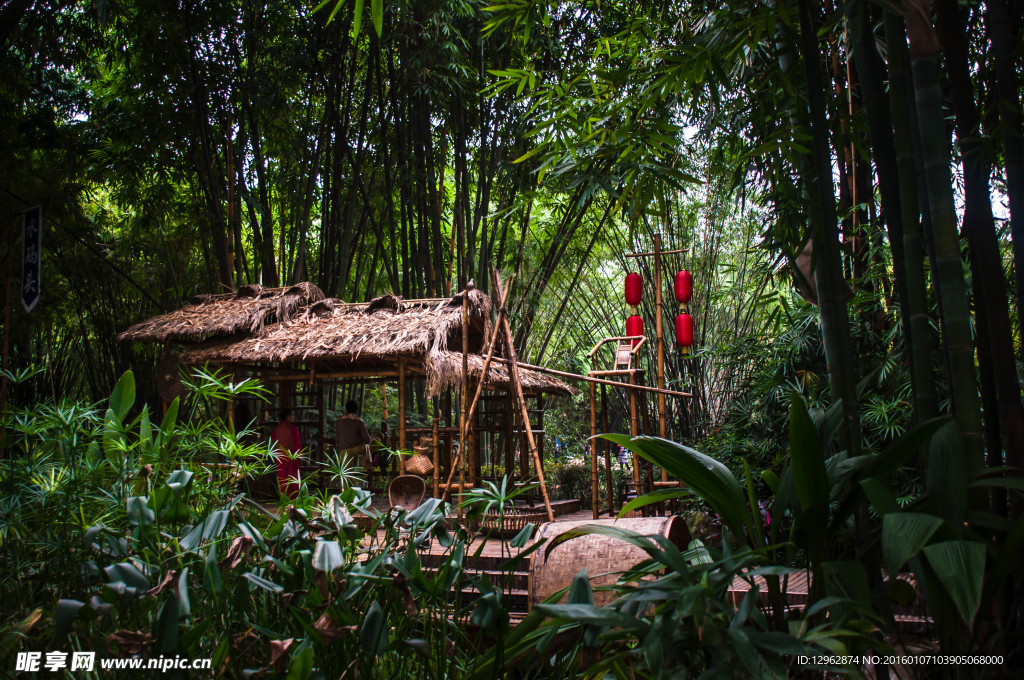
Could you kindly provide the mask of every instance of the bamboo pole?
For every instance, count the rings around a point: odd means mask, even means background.
[[[547,490],[544,475],[543,464],[540,458],[536,443],[530,423],[526,402],[522,391],[512,333],[506,316],[502,315],[499,322],[504,331],[506,345],[509,357],[508,362],[510,369],[510,378],[512,386],[515,390],[519,403],[525,431],[536,469],[542,496],[549,521],[554,522],[554,516]],[[504,298],[502,283],[496,270],[492,270],[492,277],[495,289]]]
[[[497,359],[493,356],[501,328],[500,320],[504,317],[508,291],[506,291],[500,295],[500,303],[498,311],[498,321],[493,328],[488,344],[488,349],[482,370],[481,379],[478,383],[472,402],[469,408],[470,414],[474,413],[477,406],[491,361]],[[462,447],[460,442],[460,448],[451,467],[442,498],[442,502],[447,498],[448,492],[453,480],[456,467],[462,465]],[[460,425],[460,441],[463,436],[462,427]]]
[[[590,407],[591,441],[591,462],[592,484],[593,519],[598,519],[599,512],[597,450],[597,438],[596,385],[592,383],[589,385]]]
[[[656,317],[655,321],[657,345],[657,386],[659,390],[664,390],[665,386],[664,365],[664,344],[663,311],[661,259],[661,234],[654,234],[654,241],[655,250],[654,259]],[[665,439],[667,430],[666,403],[664,393],[658,391],[659,436]]]
[[[630,435],[635,438],[638,434],[638,420],[636,396],[635,392],[630,391],[629,395],[630,415]],[[634,451],[633,456],[633,477],[637,494],[640,495],[639,486],[640,482],[639,469],[639,456]],[[635,374],[630,374],[629,379],[631,386],[635,381]]]
[[[615,514],[614,493],[612,478],[611,447],[607,441],[602,441],[602,449],[604,453],[607,491],[609,506],[609,516],[613,518]],[[607,395],[607,387],[601,384],[602,414],[602,429],[606,432],[610,431],[609,425]]]
[[[458,455],[459,465],[459,484],[460,494],[465,492],[465,462],[468,458],[467,447],[468,441],[468,390],[469,386],[468,365],[468,294],[470,287],[468,283],[463,289],[462,312],[462,356],[463,376],[460,400],[460,442]],[[463,512],[460,505],[458,515],[461,520]]]
[[[399,358],[398,364],[399,372],[398,383],[399,395],[398,416],[399,438],[399,449],[405,451],[407,446],[406,439],[406,363],[404,358]],[[405,475],[405,462],[404,457],[400,456],[399,463],[399,472]]]
[[[440,463],[439,420],[440,416],[439,403],[439,397],[432,397],[433,418],[432,431],[433,461],[434,466],[433,473],[433,496],[438,498],[439,488]]]

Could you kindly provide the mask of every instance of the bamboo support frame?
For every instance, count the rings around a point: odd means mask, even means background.
[[[508,292],[506,290],[500,297],[500,303],[498,311],[498,321],[493,328],[488,344],[488,348],[481,376],[485,378],[491,362],[495,359],[494,354],[501,327],[500,321],[504,318]],[[456,454],[446,482],[442,502],[446,499],[453,480],[456,466],[461,467],[463,458],[463,449],[461,441],[464,437],[463,427],[467,424],[463,422],[460,426],[460,448]],[[484,383],[483,379],[477,382],[477,387],[469,410],[470,414],[474,413],[479,401]],[[467,329],[466,322],[462,328]],[[460,492],[462,487],[460,481]],[[465,399],[465,392],[463,398]]]
[[[592,484],[593,519],[598,519],[599,513],[599,500],[598,496],[599,492],[598,477],[597,452],[597,440],[596,385],[592,383],[589,385],[590,397],[591,464]]]
[[[582,381],[613,386],[632,390],[652,392],[656,393],[661,392],[668,396],[685,397],[692,397],[693,394],[665,389],[661,390],[655,387],[637,385],[576,374],[520,362],[516,362],[518,366],[534,371]],[[495,357],[494,361],[509,364],[509,360]],[[640,369],[630,369],[630,373]],[[629,373],[623,370],[623,376]]]
[[[629,394],[630,418],[630,431],[631,437],[636,437],[639,433],[636,393],[631,390]],[[639,495],[639,485],[640,481],[639,472],[639,455],[633,452],[633,477],[637,492]],[[632,386],[635,382],[635,374],[630,374],[629,379]]]
[[[440,459],[439,424],[440,413],[439,408],[439,396],[432,398],[433,421],[432,426],[432,434],[433,462],[434,466],[433,473],[433,496],[436,498],[439,492]]]
[[[604,453],[606,476],[607,491],[609,506],[609,517],[615,516],[614,492],[612,476],[611,447],[607,441],[602,441],[602,448]],[[602,413],[602,429],[607,433],[609,429],[608,407],[607,400],[607,386],[601,385]]]
[[[399,449],[405,451],[407,447],[406,438],[406,360],[400,357],[398,365],[399,369],[398,387],[399,391],[398,419],[399,435]],[[405,462],[404,458],[400,457],[399,464],[399,470],[401,474],[405,474]]]
[[[554,516],[547,490],[543,467],[530,423],[527,406],[520,381],[513,336],[506,315],[501,315],[498,322],[503,329],[509,358],[507,362],[510,368],[510,377],[512,386],[515,390],[519,402],[524,428],[534,462],[542,496],[549,522],[554,522]],[[500,297],[504,298],[502,283],[496,270],[492,270],[492,277],[495,289]]]

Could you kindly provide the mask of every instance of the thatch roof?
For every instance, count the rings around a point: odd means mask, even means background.
[[[335,301],[326,299],[322,291],[312,283],[303,282],[287,288],[264,288],[257,284],[242,287],[237,292],[220,295],[201,295],[192,299],[193,304],[176,311],[152,318],[129,328],[117,336],[120,341],[201,342],[208,339],[244,333],[248,334],[257,333],[269,324],[287,322],[300,310],[326,312],[333,308]]]
[[[316,371],[371,371],[394,365],[400,356],[410,360],[412,369],[425,374],[430,395],[449,387],[462,386],[462,301],[468,294],[469,364],[471,377],[481,379],[484,360],[479,354],[491,328],[491,299],[479,290],[460,293],[449,299],[405,300],[395,295],[384,295],[366,303],[347,303],[327,298],[314,285],[306,283],[287,289],[260,290],[257,294],[213,296],[196,304],[133,326],[118,337],[122,340],[139,340],[193,342],[207,340],[182,350],[179,361],[188,365],[219,363],[251,366],[286,365],[316,366]],[[525,391],[572,395],[576,391],[560,381],[537,372],[522,369],[519,374]],[[493,363],[487,374],[487,386],[502,390],[510,385],[507,368]]]
[[[462,381],[462,352],[442,351],[431,355],[424,362],[427,375],[428,392],[433,395],[447,388],[460,388]],[[578,390],[549,375],[520,366],[518,371],[523,390],[529,393],[543,392],[552,394],[567,395],[577,394]],[[507,366],[493,361],[488,368],[485,388],[507,390],[511,384]],[[468,354],[467,359],[469,374],[474,380],[482,379],[485,358],[478,354]]]
[[[345,357],[352,361],[364,357],[394,357],[398,355],[424,355],[448,348],[450,337],[461,349],[462,301],[464,292],[450,299],[422,301],[406,301],[392,295],[382,296],[367,303],[335,305],[329,313],[300,313],[289,322],[266,327],[260,332],[238,341],[210,344],[185,351],[183,356],[186,363],[221,362],[284,362]],[[488,296],[477,290],[469,291],[470,351],[478,351],[490,327],[491,300]]]

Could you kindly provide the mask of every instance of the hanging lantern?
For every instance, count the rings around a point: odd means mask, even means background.
[[[693,345],[695,333],[694,322],[692,316],[687,313],[679,313],[675,320],[675,327],[677,344],[681,347],[688,348]]]
[[[625,298],[628,305],[635,307],[639,305],[642,297],[643,286],[642,277],[636,272],[627,274],[625,281]]]
[[[626,336],[644,336],[644,325],[642,317],[635,315],[631,315],[626,320]],[[631,345],[636,346],[639,342],[639,340],[633,340]]]
[[[688,270],[683,270],[676,273],[674,279],[674,292],[676,300],[681,304],[685,304],[689,302],[692,296],[693,282],[692,274]]]

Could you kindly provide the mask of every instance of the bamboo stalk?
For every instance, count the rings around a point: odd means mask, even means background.
[[[433,417],[432,430],[432,434],[433,462],[434,466],[433,473],[433,495],[436,499],[438,495],[439,489],[440,462],[440,449],[439,436],[440,438],[439,423],[440,414],[439,407],[439,397],[432,397],[432,404]]]
[[[612,476],[611,448],[608,441],[602,441],[602,449],[604,453],[607,490],[609,509],[609,516],[614,518],[615,514],[614,493]],[[607,386],[601,385],[602,413],[602,428],[605,432],[609,432],[609,425],[607,395]]]
[[[659,390],[665,390],[664,359],[663,302],[662,298],[661,245],[661,234],[654,234],[655,255],[654,253],[656,323],[657,351],[657,386]],[[665,439],[667,428],[666,405],[664,392],[658,392],[659,436]]]
[[[462,314],[462,349],[463,379],[460,400],[461,404],[460,413],[460,428],[459,463],[459,483],[460,493],[465,491],[465,466],[464,461],[469,459],[466,450],[468,443],[468,390],[469,386],[468,365],[468,297],[469,285],[463,289]],[[460,505],[457,516],[462,517],[462,509]],[[464,228],[460,227],[459,235],[461,240]]]
[[[398,385],[399,391],[398,419],[399,431],[399,450],[405,451],[407,446],[406,437],[406,365],[404,358],[399,358],[398,368],[399,367]],[[400,456],[399,464],[401,473],[405,475],[405,458]]]
[[[481,380],[477,382],[477,387],[469,411],[470,416],[474,413],[483,389],[484,383],[491,361],[495,359],[494,354],[501,328],[500,320],[504,317],[508,291],[504,291],[500,296],[501,301],[498,311],[498,321],[493,328],[488,344],[488,351],[484,361]],[[448,490],[451,485],[457,464],[453,462],[446,484],[442,502],[447,498]],[[463,447],[460,443],[460,448],[455,457],[458,467],[462,466]],[[465,423],[460,426],[460,442],[464,437],[462,428]]]
[[[950,155],[938,66],[939,43],[931,24],[924,19],[931,16],[928,4],[916,0],[907,15],[913,78],[919,114],[918,122],[923,148],[926,186],[931,215],[931,229],[936,258],[936,282],[942,298],[941,325],[950,368],[951,396],[954,414],[963,436],[969,472],[983,467],[983,441],[967,288],[964,280],[952,179],[949,168]]]
[[[527,407],[520,382],[513,337],[506,316],[501,316],[499,322],[504,331],[506,344],[509,355],[510,376],[512,385],[516,392],[520,407],[523,424],[536,469],[542,496],[549,521],[554,522],[554,516],[547,491],[543,467],[530,423]],[[496,270],[492,270],[492,277],[495,289],[504,298],[501,280]]]
[[[597,432],[596,397],[596,385],[592,383],[589,386],[590,406],[591,456],[592,491],[593,511],[593,519],[598,519],[599,513],[597,451],[597,442],[596,438]]]
[[[629,393],[630,423],[630,433],[632,437],[638,436],[638,420],[636,394],[632,389]],[[637,453],[633,451],[633,478],[637,493],[639,494],[640,475],[639,474],[639,457]],[[636,379],[634,373],[629,376],[630,385],[634,385]]]

